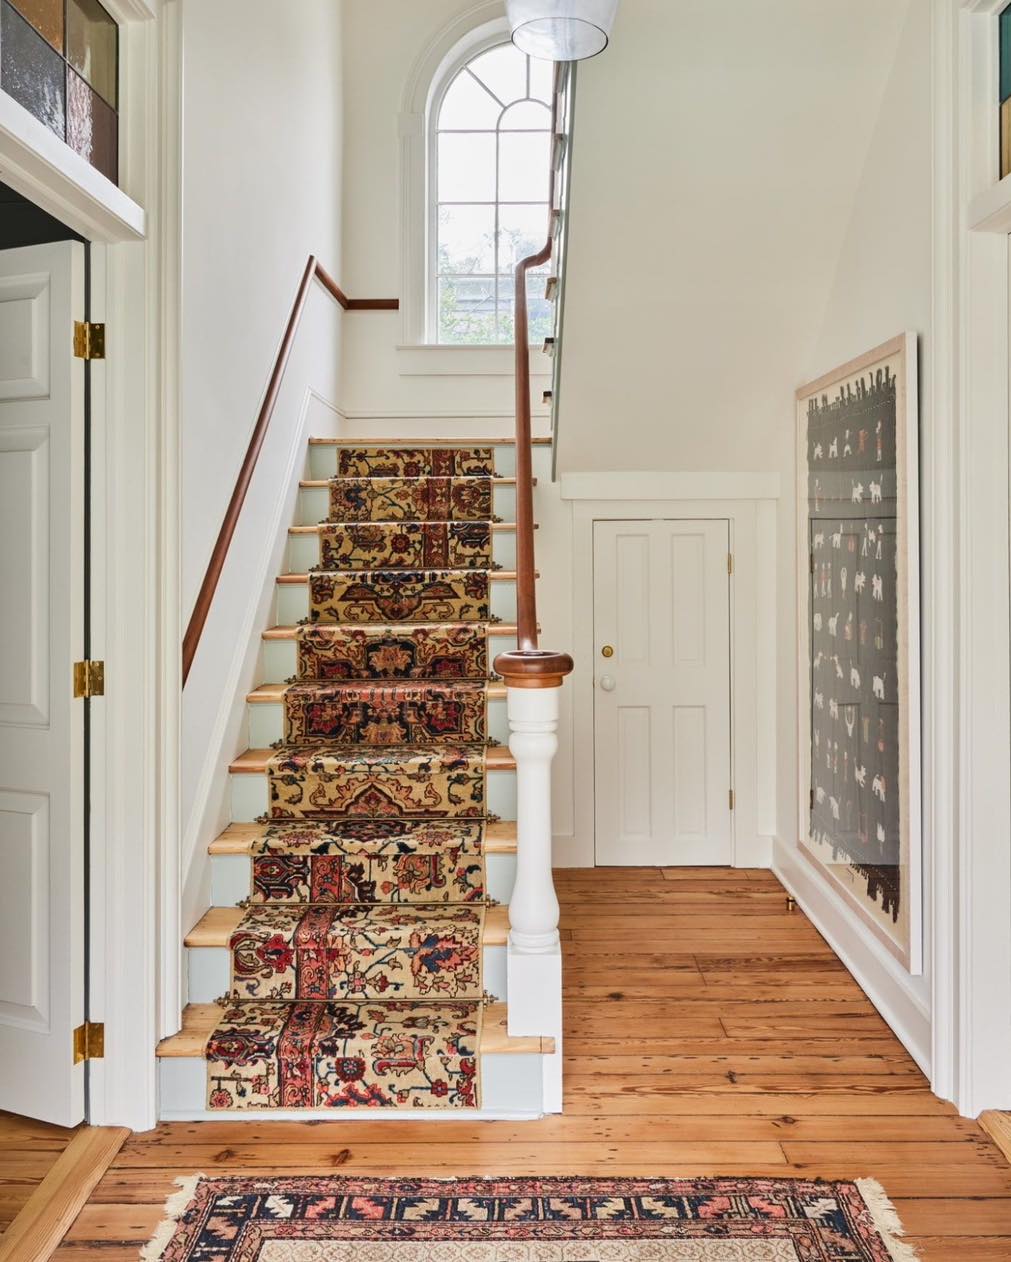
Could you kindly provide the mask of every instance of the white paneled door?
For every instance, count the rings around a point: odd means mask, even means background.
[[[73,323],[84,311],[84,247],[73,241],[0,252],[0,1108],[64,1125],[80,1122],[84,1113],[84,1065],[74,1065],[73,1030],[85,1020],[83,703],[72,696],[74,661],[83,657],[84,597],[84,362],[73,358]]]
[[[596,862],[602,865],[726,865],[732,862],[730,687],[729,522],[725,520],[596,521],[594,530],[595,774]]]

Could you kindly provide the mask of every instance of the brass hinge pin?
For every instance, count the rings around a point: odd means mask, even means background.
[[[73,352],[75,357],[84,360],[103,360],[105,356],[105,334],[106,326],[102,323],[75,321],[73,339]]]
[[[86,1022],[73,1031],[73,1061],[75,1065],[87,1060],[102,1059],[104,1055],[104,1023]]]
[[[105,666],[104,661],[96,660],[87,660],[74,662],[73,673],[73,698],[88,698],[100,696],[104,696],[104,674]]]

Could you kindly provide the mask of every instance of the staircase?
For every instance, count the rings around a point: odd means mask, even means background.
[[[491,671],[495,655],[516,650],[516,447],[510,440],[312,440],[297,522],[289,531],[288,572],[277,577],[276,625],[263,632],[263,683],[247,697],[249,748],[231,763],[232,824],[210,844],[213,905],[186,936],[189,996],[180,1031],[159,1046],[162,1118],[375,1115],[404,1111],[472,1116],[531,1116],[557,1106],[560,1051],[553,1036],[558,1014],[528,997],[522,1017],[508,1010],[510,980],[529,966],[553,985],[550,943],[513,964],[507,949],[517,858],[517,761],[508,748],[507,688]],[[536,441],[535,459],[550,458],[546,442]]]

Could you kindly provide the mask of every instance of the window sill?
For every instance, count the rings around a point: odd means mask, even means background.
[[[417,344],[397,346],[396,351],[398,371],[401,376],[434,376],[451,375],[477,377],[513,376],[515,361],[513,346]],[[531,346],[530,351],[530,369],[532,377],[551,378],[552,360],[539,346]]]

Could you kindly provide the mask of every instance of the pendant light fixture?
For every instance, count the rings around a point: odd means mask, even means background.
[[[583,60],[596,56],[607,47],[617,10],[619,0],[505,0],[514,44],[523,52],[535,58],[559,62]]]

